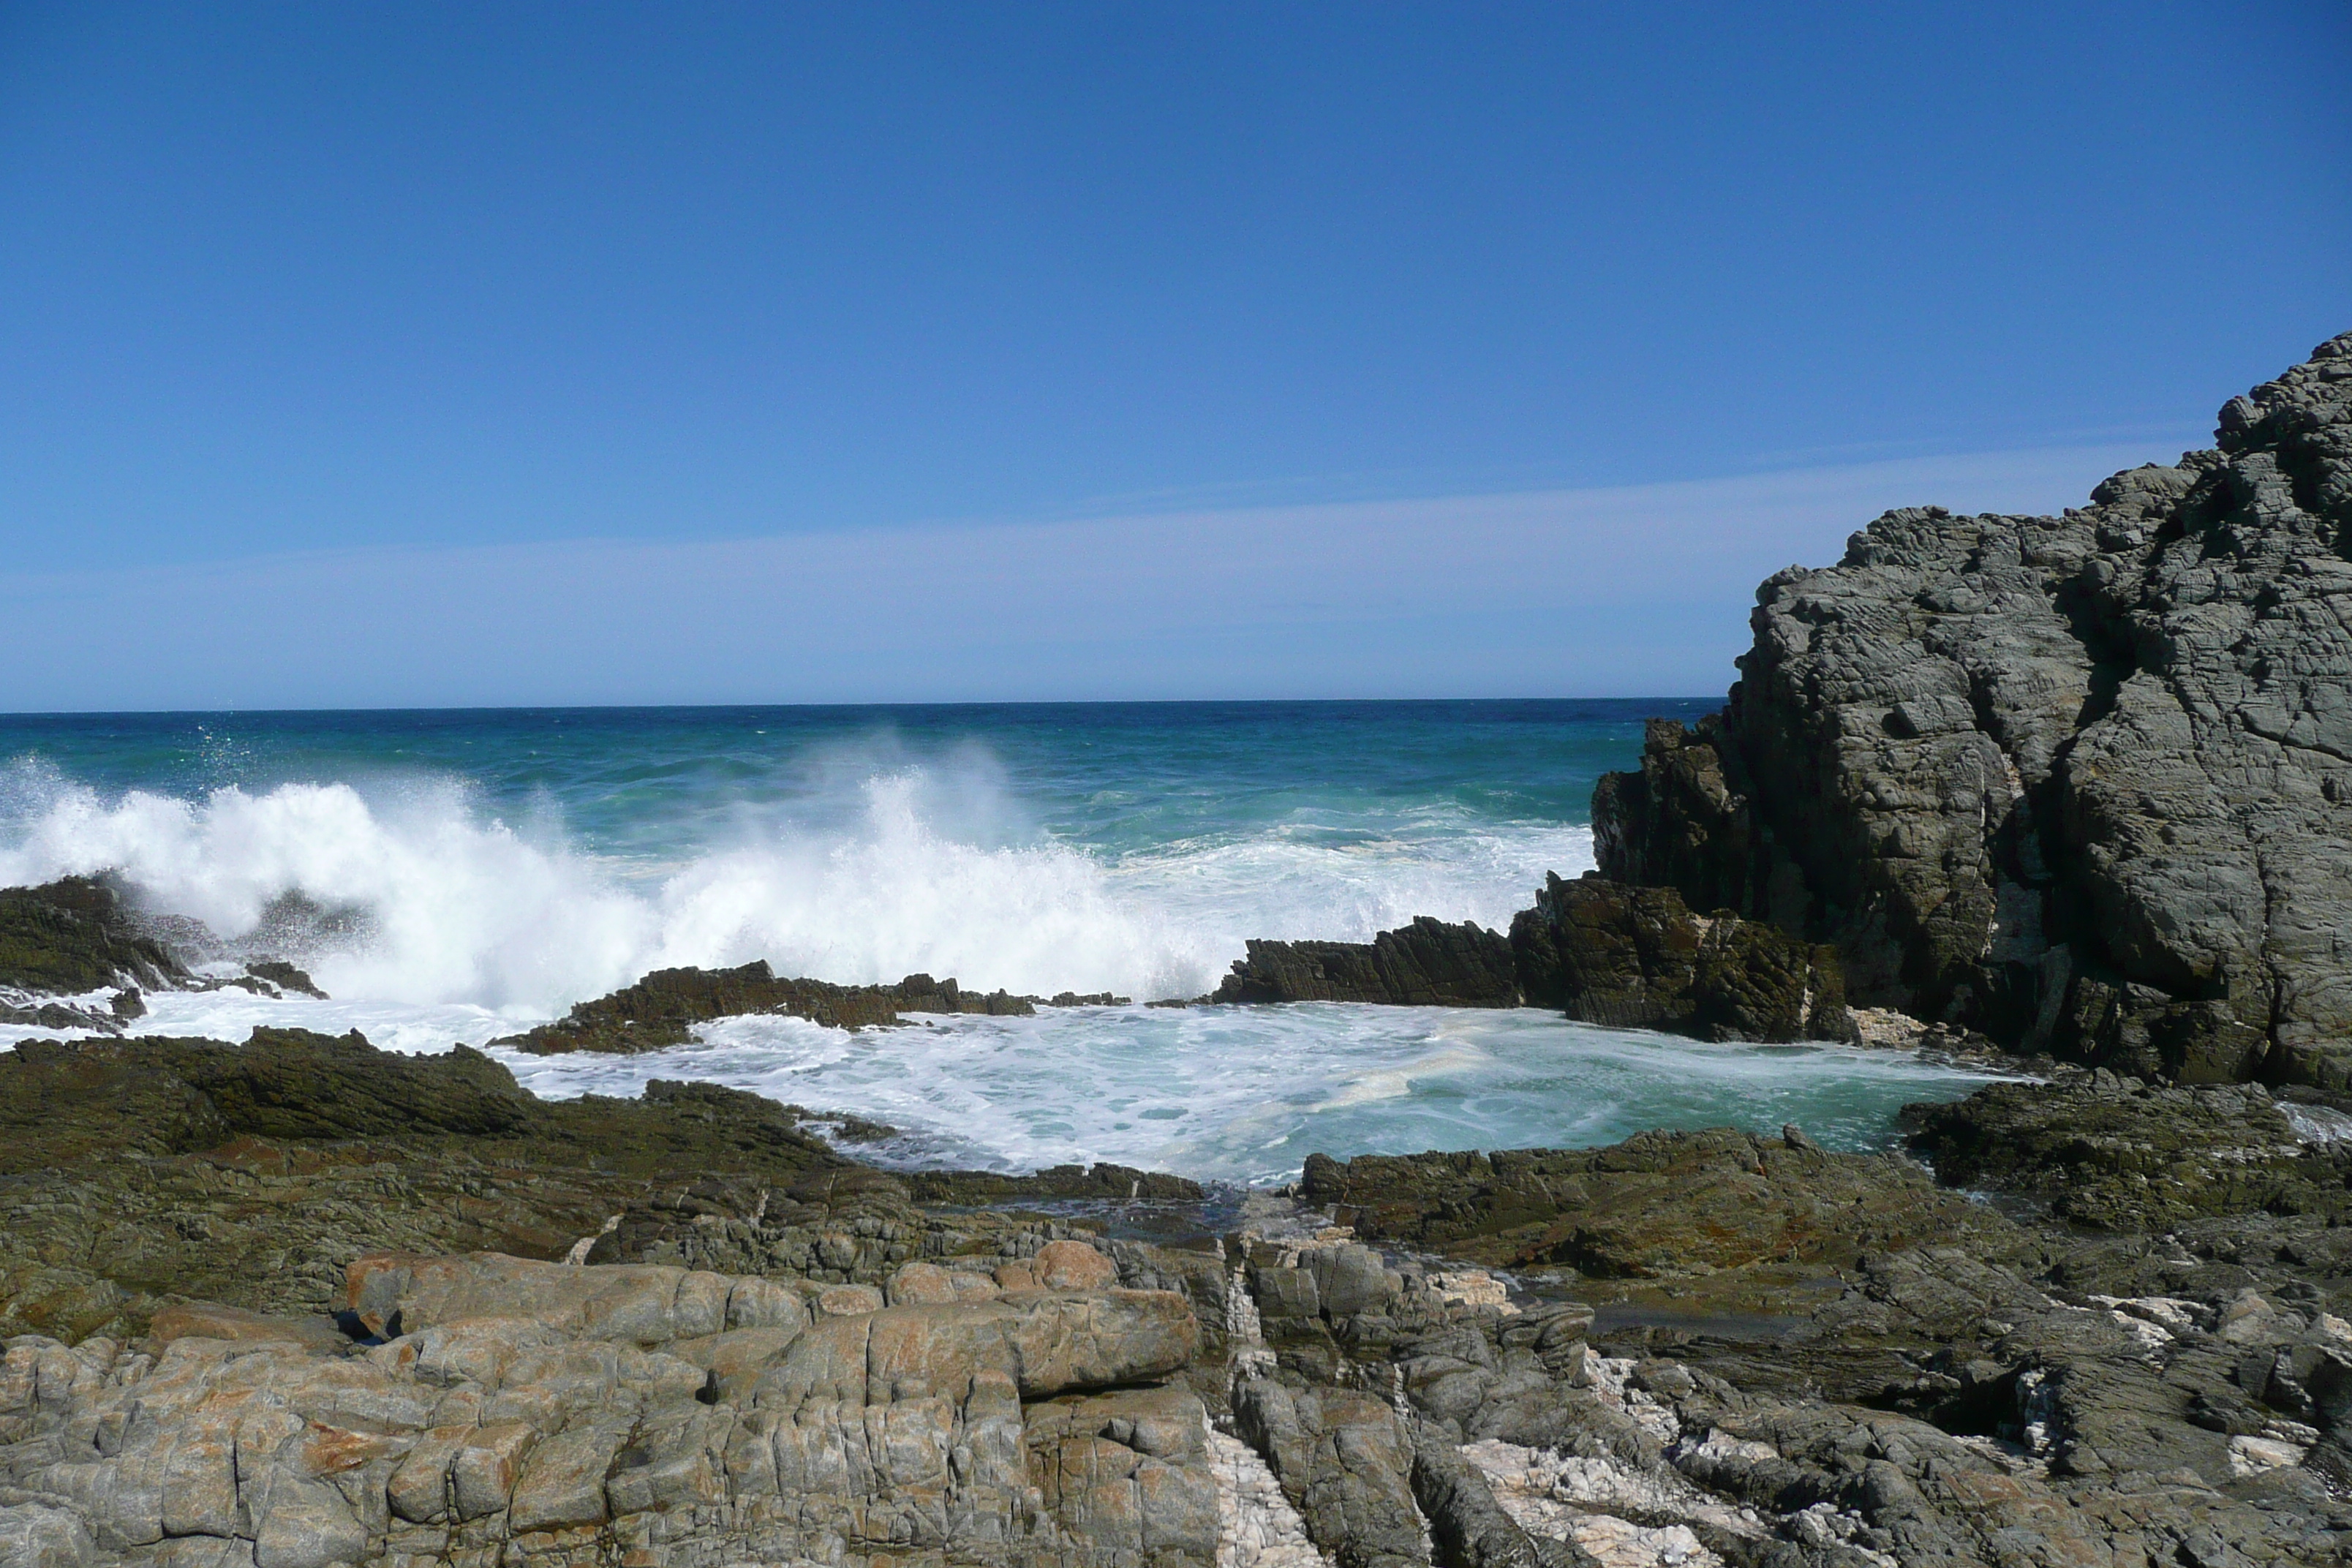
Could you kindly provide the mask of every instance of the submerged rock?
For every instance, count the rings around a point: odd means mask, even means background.
[[[1839,947],[1855,1002],[1980,1029],[2007,1047],[2057,1052],[2144,1077],[2352,1084],[2352,977],[2341,935],[2352,923],[2352,635],[2335,608],[2352,583],[2352,333],[2222,410],[2217,448],[2114,476],[2063,517],[1955,516],[1934,507],[1891,511],[1854,536],[1837,567],[1779,573],[1759,588],[1755,643],[1725,709],[1693,729],[1654,721],[1639,773],[1607,775],[1594,795],[1596,849],[1608,878],[1677,889],[1695,908],[1723,908]]]

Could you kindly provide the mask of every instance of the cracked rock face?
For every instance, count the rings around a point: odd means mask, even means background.
[[[2076,1056],[2119,1071],[2200,1082],[2253,1078],[2352,1088],[2352,339],[2348,333],[2221,411],[2217,448],[2115,476],[2063,517],[1956,516],[1935,508],[1891,511],[1854,536],[1837,567],[1781,572],[1760,586],[1752,647],[1725,710],[1696,727],[1654,723],[1639,773],[1608,775],[1595,795],[1596,845],[1603,874],[1622,881],[1676,888],[1696,909],[1727,909],[1841,947],[1853,1001],[1977,1027],[2004,1043]]]
[[[0,1368],[0,1562],[65,1564],[107,1562],[320,1568],[323,1564],[990,1561],[1093,1568],[1212,1568],[1219,1541],[1220,1502],[1200,1397],[1166,1379],[1199,1349],[1191,1307],[1166,1291],[977,1289],[954,1300],[884,1307],[882,1293],[650,1266],[576,1267],[480,1254],[461,1258],[375,1257],[352,1266],[349,1310],[398,1334],[372,1349],[271,1334],[268,1318],[194,1321],[136,1349],[105,1340],[12,1339]]]

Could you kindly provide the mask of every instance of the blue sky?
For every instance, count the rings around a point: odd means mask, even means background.
[[[0,679],[5,709],[473,702],[1712,692],[1728,680],[1753,581],[1790,561],[1826,562],[1881,504],[2054,509],[2112,467],[2204,443],[2218,404],[2352,323],[2352,12],[2338,4],[1830,6],[108,5],[0,5],[0,603],[18,636]]]

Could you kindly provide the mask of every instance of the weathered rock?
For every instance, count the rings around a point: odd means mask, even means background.
[[[1725,710],[1696,728],[1654,723],[1640,773],[1609,775],[1595,795],[1595,839],[1602,873],[1838,945],[1855,1002],[1979,1028],[2007,1047],[2058,1052],[2146,1077],[2352,1084],[2352,971],[2342,933],[2351,929],[2352,637],[2336,608],[2352,580],[2352,334],[2222,410],[2218,449],[2114,476],[2063,518],[1958,517],[1936,509],[1891,511],[1855,535],[1838,567],[1781,572],[1759,588],[1755,642]]]
[[[1509,942],[1499,934],[1472,923],[1448,924],[1425,916],[1399,930],[1379,932],[1371,943],[1252,941],[1211,999],[1218,1003],[1350,1002],[1415,1005],[1499,1007],[1517,1005],[1520,998]]]
[[[576,1267],[479,1255],[359,1259],[346,1288],[349,1311],[397,1335],[376,1347],[179,1332],[154,1353],[19,1337],[0,1355],[0,1545],[12,1563],[237,1562],[297,1568],[362,1563],[561,1563],[583,1543],[622,1543],[643,1564],[848,1559],[1089,1568],[1210,1568],[1217,1558],[1219,1507],[1200,1399],[1182,1386],[1157,1385],[1197,1348],[1190,1308],[1166,1292],[1046,1291],[966,1305],[895,1306],[680,1341],[670,1337],[776,1289],[776,1282],[659,1268]],[[1066,1246],[1053,1262],[1065,1275],[1085,1261]],[[217,1326],[251,1326],[214,1308]]]
[[[1395,1412],[1378,1399],[1333,1388],[1318,1389],[1270,1377],[1245,1380],[1234,1394],[1237,1430],[1262,1454],[1318,1545],[1349,1568],[1396,1568],[1432,1561],[1411,1486],[1412,1447]]]
[[[144,1334],[158,1309],[189,1297],[259,1313],[314,1317],[331,1310],[348,1262],[368,1253],[492,1252],[792,1276],[823,1284],[878,1286],[909,1262],[961,1256],[992,1268],[1076,1234],[1066,1223],[986,1211],[937,1215],[919,1208],[901,1178],[851,1162],[803,1129],[804,1112],[721,1086],[655,1080],[639,1100],[536,1100],[492,1059],[461,1049],[441,1057],[410,1057],[298,1031],[259,1031],[247,1047],[184,1040],[26,1044],[0,1055],[0,1335],[31,1331],[63,1339]],[[1193,1185],[1138,1172],[1082,1183],[1087,1195],[1198,1194]]]
[[[1790,937],[1775,927],[1732,914],[1696,915],[1672,888],[1628,887],[1589,874],[1575,882],[1550,876],[1532,908],[1515,916],[1510,937],[1520,985],[1528,1004],[1562,1008],[1570,1018],[1610,1026],[1658,1028],[1710,1039],[1775,1042],[1855,1037],[1834,949]]]

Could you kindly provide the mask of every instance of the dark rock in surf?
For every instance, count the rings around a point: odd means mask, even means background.
[[[306,972],[289,962],[278,960],[265,960],[247,963],[246,967],[247,975],[270,984],[281,992],[290,992],[314,999],[327,1000],[327,994],[318,987]]]
[[[767,1014],[799,1016],[826,1026],[851,1029],[898,1025],[906,1012],[1024,1016],[1033,1015],[1041,999],[998,991],[984,994],[961,988],[956,980],[915,973],[895,985],[842,985],[803,978],[779,979],[764,959],[729,970],[681,968],[653,972],[631,986],[573,1006],[564,1018],[490,1043],[541,1056],[579,1051],[632,1053],[667,1048],[692,1041],[696,1026],[725,1017]],[[1053,999],[1047,1005],[1116,1004],[1124,1000],[1105,995]]]
[[[1321,1001],[1474,1007],[1517,1006],[1520,994],[1508,940],[1475,923],[1449,924],[1423,916],[1401,930],[1380,932],[1370,943],[1253,941],[1210,1000],[1247,1004]]]
[[[118,886],[103,878],[70,877],[41,886],[0,889],[0,985],[32,993],[70,994],[119,986],[168,987],[186,983],[193,977],[164,946],[140,930]]]
[[[540,1056],[582,1051],[635,1053],[684,1045],[693,1038],[693,1026],[728,1016],[765,1014],[791,1015],[830,1026],[853,1028],[898,1023],[897,994],[879,987],[838,986],[811,980],[777,978],[764,960],[730,970],[679,968],[653,972],[634,984],[603,997],[575,1005],[563,1018],[494,1043]]]
[[[1628,887],[1589,874],[1573,882],[1551,875],[1532,908],[1514,918],[1510,941],[1520,988],[1529,1005],[1561,1008],[1570,1018],[1610,1026],[1657,1028],[1708,1039],[1774,1042],[1854,1037],[1835,950],[1793,938],[1769,925],[1740,919],[1726,910],[1711,917],[1695,914],[1672,888]]]
[[[1200,1200],[1205,1194],[1200,1184],[1184,1178],[1105,1163],[1088,1166],[1069,1164],[1049,1167],[1024,1176],[981,1172],[911,1172],[903,1177],[911,1194],[921,1203],[975,1205],[1031,1201],[1170,1202]]]
[[[1033,1016],[1040,998],[1012,994],[1002,989],[985,994],[962,989],[955,978],[936,981],[927,973],[907,975],[897,986],[862,988],[887,997],[895,1010],[908,1012],[1023,1016]],[[1078,998],[1073,995],[1067,1004],[1057,1000],[1044,1005],[1072,1005],[1096,1001],[1095,997]]]
[[[1956,516],[1936,508],[1890,511],[1854,537],[1836,568],[1783,571],[1759,588],[1754,641],[1725,710],[1695,727],[1653,723],[1640,772],[1605,777],[1593,805],[1600,867],[1612,879],[1676,888],[1695,908],[1724,908],[1840,947],[1855,1003],[1977,1027],[2002,1044],[2189,1083],[2245,1079],[2352,1087],[2352,636],[2337,609],[2352,580],[2352,333],[2221,410],[2217,449],[2114,476],[2063,517]]]

